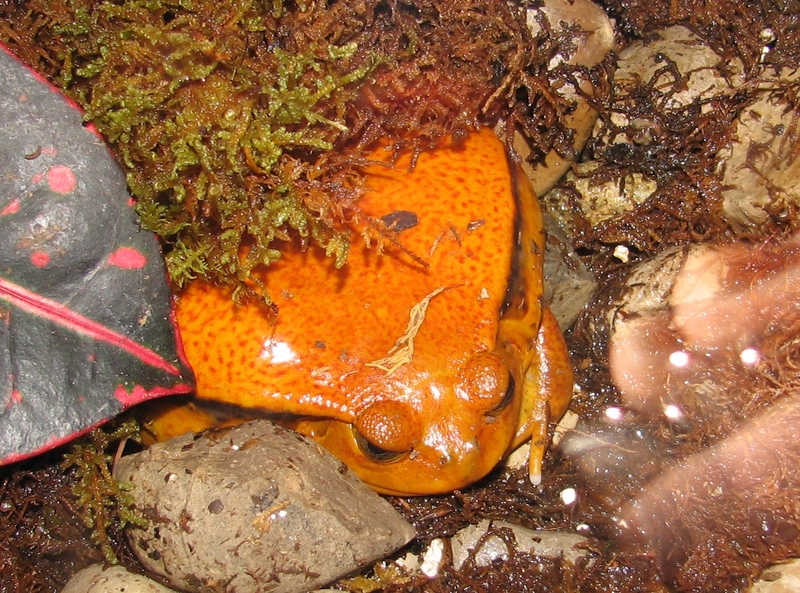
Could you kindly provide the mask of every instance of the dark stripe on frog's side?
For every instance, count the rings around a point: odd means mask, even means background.
[[[512,247],[512,260],[510,268],[506,295],[500,310],[501,319],[528,319],[532,326],[532,335],[535,336],[541,317],[541,296],[543,292],[542,265],[543,245],[536,242],[537,236],[542,244],[544,239],[539,206],[529,182],[520,168],[512,159],[508,157],[516,208],[515,212],[514,231],[515,243]],[[535,295],[536,299],[530,299],[531,295]],[[527,241],[528,245],[521,244]]]
[[[511,177],[515,203],[514,242],[505,300],[501,307],[495,351],[509,369],[515,385],[515,396],[524,406],[522,394],[526,372],[535,358],[536,340],[542,318],[542,304],[543,284],[542,257],[544,236],[542,218],[538,203],[528,180],[517,163],[509,159],[508,166]]]

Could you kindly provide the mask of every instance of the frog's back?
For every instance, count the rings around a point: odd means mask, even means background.
[[[442,372],[461,366],[473,352],[494,350],[500,309],[508,285],[516,216],[511,177],[502,145],[490,131],[470,135],[460,146],[424,153],[419,157],[413,175],[408,175],[408,156],[391,167],[373,164],[369,169],[369,190],[358,203],[353,226],[361,230],[368,228],[367,216],[389,222],[402,249],[385,240],[383,253],[354,234],[347,264],[340,270],[316,247],[304,252],[291,248],[260,277],[280,311],[274,319],[258,304],[236,308],[224,292],[199,282],[193,283],[180,300],[193,303],[189,309],[179,306],[178,314],[187,352],[196,367],[199,397],[278,412],[324,415],[347,421],[372,398],[362,383],[405,384],[415,375]],[[389,352],[406,332],[413,309],[427,303],[423,318],[413,337],[413,354],[408,363],[400,365],[386,382]],[[389,159],[389,151],[373,155]]]

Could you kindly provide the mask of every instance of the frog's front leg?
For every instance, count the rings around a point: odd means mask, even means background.
[[[548,442],[548,424],[559,420],[569,406],[573,389],[573,372],[565,340],[556,320],[547,306],[542,309],[542,320],[538,333],[531,363],[526,373],[523,388],[519,427],[511,448],[515,448],[528,439],[531,439],[529,466],[530,481],[537,485],[541,483],[542,463]]]

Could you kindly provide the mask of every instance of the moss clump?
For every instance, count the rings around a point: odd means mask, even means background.
[[[92,530],[91,539],[96,544],[109,564],[117,564],[117,558],[108,531],[111,527],[120,530],[128,524],[146,527],[148,522],[134,511],[131,491],[133,485],[118,481],[112,476],[111,469],[113,457],[105,452],[113,442],[131,438],[138,441],[139,427],[135,420],[127,420],[108,432],[100,428],[94,430],[71,446],[62,463],[64,469],[73,468],[77,480],[72,489],[80,507],[85,525]]]
[[[425,150],[445,135],[459,135],[478,125],[518,125],[534,143],[534,159],[554,145],[570,146],[559,118],[570,106],[557,104],[545,66],[558,50],[546,27],[534,39],[525,23],[525,6],[486,0],[405,1],[349,0],[318,2],[175,0],[30,0],[20,7],[1,8],[0,39],[66,91],[87,111],[87,118],[110,141],[125,168],[144,226],[165,238],[168,269],[178,287],[198,275],[251,292],[250,270],[279,258],[278,241],[299,236],[303,242],[320,244],[341,266],[346,258],[350,233],[347,221],[356,215],[364,154],[379,140],[388,140],[395,149]]]

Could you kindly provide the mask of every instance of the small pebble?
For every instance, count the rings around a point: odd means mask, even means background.
[[[794,559],[784,564],[774,565],[765,569],[751,587],[749,593],[797,593],[800,589],[800,559]]]
[[[437,538],[432,541],[424,553],[420,567],[420,571],[427,576],[433,578],[438,574],[443,559],[444,545],[443,540]]]
[[[106,566],[102,564],[95,564],[80,571],[73,576],[61,593],[174,593],[174,590],[166,587],[144,576],[130,572],[121,566]]]

